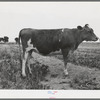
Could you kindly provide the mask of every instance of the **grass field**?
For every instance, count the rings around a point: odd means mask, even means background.
[[[63,78],[63,58],[60,51],[58,52],[52,53],[46,58],[48,63],[47,66],[43,66],[46,68],[45,70],[46,72],[47,68],[52,62],[53,64],[53,68],[51,65],[51,68],[48,68],[50,70],[45,75],[41,74],[41,69],[39,69],[39,65],[40,66],[38,63],[33,66],[37,66],[35,70],[34,68],[33,75],[29,75],[25,78],[23,79],[21,76],[21,68],[19,58],[20,56],[19,49],[18,45],[11,43],[13,44],[0,44],[0,88],[3,89],[66,89],[64,90],[71,89],[81,89],[85,90],[96,89],[100,89],[100,43],[82,43],[79,47],[74,53],[75,54],[71,54],[69,58],[68,68],[69,76],[65,78]],[[40,76],[43,76],[42,79]],[[43,79],[44,76],[45,79]],[[37,72],[39,73],[36,73]]]

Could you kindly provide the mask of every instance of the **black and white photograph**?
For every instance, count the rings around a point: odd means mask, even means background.
[[[55,2],[51,1],[45,2],[47,1],[41,2],[12,2],[0,2],[0,89],[3,90],[61,90],[100,90],[100,2]],[[58,91],[51,92],[53,91],[48,91],[48,94],[56,94]]]

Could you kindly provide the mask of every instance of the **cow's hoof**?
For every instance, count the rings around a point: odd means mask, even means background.
[[[32,75],[32,72],[30,68],[29,69],[29,75]]]
[[[29,73],[29,76],[32,76],[32,73]]]
[[[68,77],[68,73],[67,75],[63,74],[63,79],[67,78]]]
[[[64,70],[63,77],[64,80],[67,76],[68,78],[68,74],[69,75],[67,70]]]
[[[26,76],[25,74],[21,74],[21,76],[23,79],[27,77]]]
[[[68,71],[66,70],[64,70],[64,75],[67,76],[68,76]]]

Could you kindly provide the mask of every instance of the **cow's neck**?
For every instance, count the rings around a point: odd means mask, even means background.
[[[84,41],[83,37],[82,39],[82,34],[77,30],[76,35],[77,33],[76,38],[76,40],[75,49],[77,49],[77,47],[80,46],[78,45]]]

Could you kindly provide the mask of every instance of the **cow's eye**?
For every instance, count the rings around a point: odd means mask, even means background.
[[[89,32],[92,33],[91,29]]]
[[[94,33],[90,30],[88,30],[88,33]]]
[[[90,33],[90,30],[87,30],[88,33]]]

